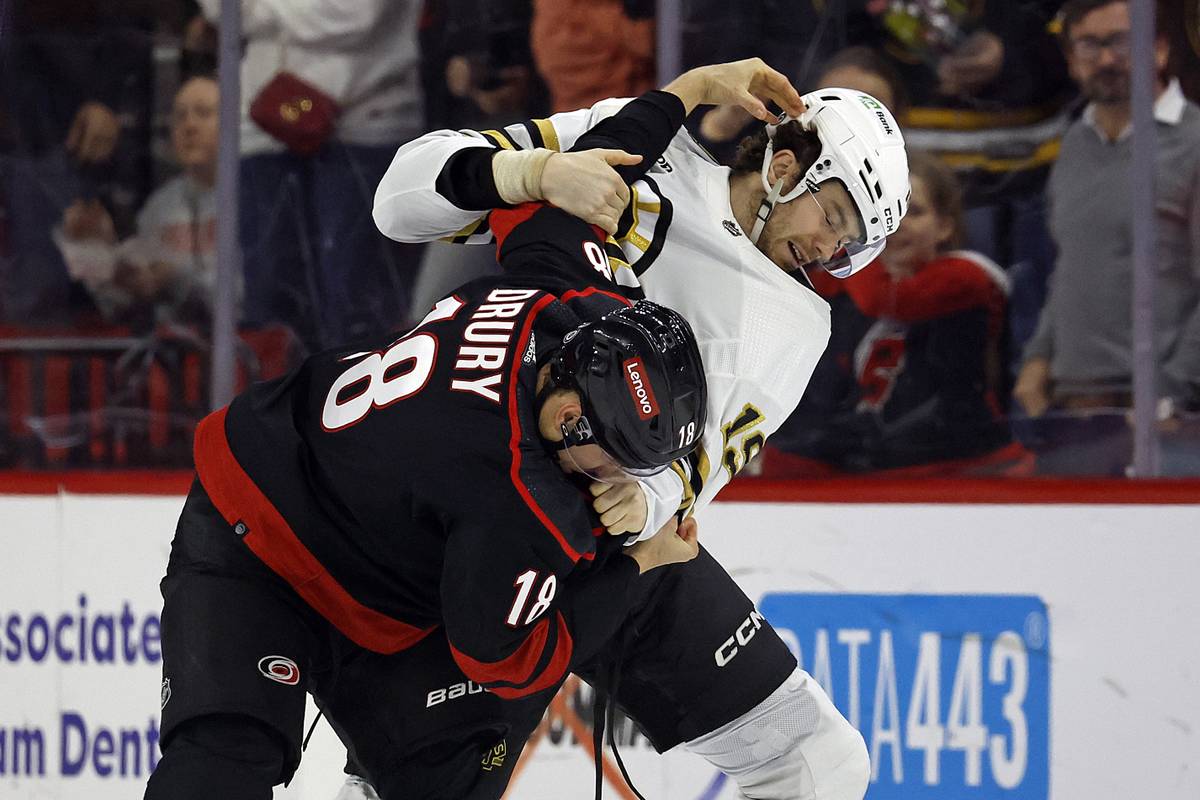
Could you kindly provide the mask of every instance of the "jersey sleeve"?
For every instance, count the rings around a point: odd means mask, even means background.
[[[607,99],[587,109],[556,114],[546,119],[529,120],[493,130],[439,130],[424,135],[401,146],[375,192],[373,214],[376,224],[384,235],[401,242],[424,242],[443,238],[462,243],[485,243],[493,240],[486,226],[487,212],[501,204],[470,202],[477,191],[486,191],[486,187],[462,186],[463,178],[479,174],[479,165],[468,160],[459,165],[465,176],[458,176],[447,170],[448,163],[457,154],[475,148],[487,156],[501,149],[520,150],[542,147],[557,151],[569,150],[583,134],[601,120],[616,113],[628,99]]]
[[[467,524],[454,531],[447,542],[441,592],[445,630],[453,657],[466,676],[504,699],[520,698],[555,687],[569,673],[571,665],[596,653],[615,632],[629,609],[628,594],[639,573],[635,560],[621,555],[612,556],[598,569],[583,561],[578,562],[536,540],[546,534],[497,521],[491,525]]]
[[[400,241],[418,241],[442,237],[458,243],[481,243],[491,240],[489,210],[506,208],[495,187],[491,161],[497,150],[542,147],[555,150],[620,149],[643,157],[639,163],[614,168],[627,184],[639,179],[665,151],[682,126],[686,110],[680,98],[670,93],[654,90],[631,101],[606,100],[585,112],[572,112],[490,131],[435,132],[402,147],[377,190],[374,215],[381,232]]]

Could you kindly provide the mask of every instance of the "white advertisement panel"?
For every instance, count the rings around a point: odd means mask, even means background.
[[[1200,509],[1190,506],[1050,506],[718,504],[705,511],[700,538],[742,585],[865,738],[874,764],[869,798],[1048,798],[1064,800],[1200,798],[1200,634]],[[181,497],[63,496],[0,496],[0,786],[1,798],[138,798],[157,754],[160,659],[158,590]],[[508,796],[536,800],[591,796],[590,690],[573,682],[557,700],[519,767]],[[682,751],[658,757],[630,723],[620,722],[616,740],[637,787],[650,799],[711,800],[736,797],[734,787],[704,762]],[[325,723],[320,724],[293,785],[276,797],[332,800],[341,782],[342,751]],[[753,618],[733,631],[712,655],[718,663],[735,657],[759,629]],[[606,796],[631,798],[609,757]]]

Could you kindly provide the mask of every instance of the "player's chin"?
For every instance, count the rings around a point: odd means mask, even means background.
[[[794,272],[805,267],[803,260],[798,250],[788,240],[782,240],[771,248],[768,256],[773,263],[786,272]]]

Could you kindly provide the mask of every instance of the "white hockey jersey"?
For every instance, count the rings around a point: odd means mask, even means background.
[[[708,381],[708,414],[699,449],[684,463],[645,482],[651,511],[642,537],[655,533],[678,509],[691,513],[703,508],[752,458],[797,405],[830,336],[829,305],[762,254],[739,227],[730,206],[729,169],[716,164],[682,129],[646,176],[631,187],[631,201],[608,248],[615,282],[685,315],[697,337]],[[384,235],[407,243],[444,239],[466,243],[491,242],[486,215],[458,208],[436,190],[437,178],[450,156],[464,147],[567,149],[598,121],[615,113],[627,100],[606,100],[590,108],[488,131],[434,131],[401,147],[375,193],[374,219]]]

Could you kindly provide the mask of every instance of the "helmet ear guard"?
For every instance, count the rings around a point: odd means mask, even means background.
[[[842,184],[856,206],[863,235],[860,241],[849,243],[822,266],[836,277],[845,278],[872,262],[884,249],[886,237],[895,231],[907,210],[909,191],[908,167],[903,138],[895,119],[883,104],[867,93],[829,87],[804,96],[806,111],[799,119],[782,114],[777,122],[767,125],[768,140],[761,169],[762,184],[767,193],[759,207],[750,239],[756,242],[777,203],[789,202],[810,191],[819,192],[821,183],[835,179]],[[822,145],[820,155],[792,189],[782,193],[783,179],[771,184],[769,172],[774,153],[775,134],[780,126],[794,121],[817,133]]]

